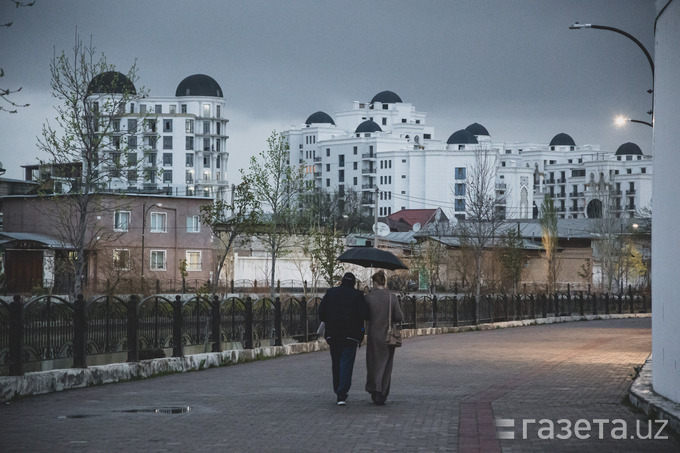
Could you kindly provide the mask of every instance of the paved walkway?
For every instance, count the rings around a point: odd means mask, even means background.
[[[653,420],[631,410],[625,401],[634,367],[643,364],[651,350],[651,318],[579,322],[410,338],[397,351],[391,394],[386,406],[374,406],[363,389],[365,348],[359,352],[348,406],[337,408],[331,388],[330,357],[326,351],[279,358],[214,369],[25,398],[0,406],[0,450],[7,452],[25,450],[45,452],[76,451],[240,451],[252,452],[479,451],[656,451],[680,452],[680,442]],[[668,439],[643,439],[652,427],[651,437],[668,436]]]

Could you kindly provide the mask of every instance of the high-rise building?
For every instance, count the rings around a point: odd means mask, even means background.
[[[569,134],[559,133],[548,143],[524,142],[494,142],[484,125],[475,123],[452,133],[445,142],[435,138],[434,129],[426,124],[426,115],[391,91],[382,91],[369,102],[354,102],[351,110],[338,112],[334,118],[322,111],[310,115],[303,125],[293,127],[283,133],[290,145],[291,163],[303,166],[307,178],[317,190],[331,191],[343,196],[350,191],[360,194],[362,205],[367,214],[374,215],[376,206],[381,217],[403,209],[427,209],[441,207],[449,217],[461,219],[469,214],[468,199],[473,177],[480,177],[475,170],[483,156],[495,179],[490,195],[497,200],[496,213],[507,219],[536,219],[545,192],[554,199],[559,218],[588,218],[601,217],[605,211],[615,217],[633,217],[639,209],[650,206],[652,161],[635,143],[625,143],[615,152],[603,152],[598,145],[577,145]]]

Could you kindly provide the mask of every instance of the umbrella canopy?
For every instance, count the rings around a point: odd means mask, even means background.
[[[338,257],[338,261],[355,264],[365,267],[370,267],[381,268],[390,270],[403,269],[409,268],[391,252],[371,247],[354,247],[346,251]]]

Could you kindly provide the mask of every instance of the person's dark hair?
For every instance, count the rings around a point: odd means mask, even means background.
[[[374,283],[380,286],[385,286],[386,279],[385,275],[383,271],[379,271],[374,274],[373,273],[372,279]]]
[[[342,279],[341,284],[345,286],[354,287],[356,280],[356,278],[353,273],[349,272],[348,272],[343,275]]]

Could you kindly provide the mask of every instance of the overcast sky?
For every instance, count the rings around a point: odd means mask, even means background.
[[[124,74],[137,59],[141,84],[154,96],[173,96],[181,79],[198,72],[212,76],[222,87],[227,103],[229,167],[230,182],[237,182],[239,168],[246,167],[250,156],[264,150],[269,133],[303,123],[310,114],[320,109],[330,114],[351,108],[353,101],[369,101],[376,93],[389,89],[427,115],[426,123],[435,127],[435,138],[445,140],[453,132],[477,121],[488,129],[493,141],[533,141],[546,143],[559,132],[569,133],[578,145],[599,143],[604,151],[615,151],[623,142],[636,142],[646,154],[651,154],[651,128],[633,123],[619,129],[612,122],[618,113],[649,122],[651,72],[644,54],[632,41],[609,31],[567,29],[575,21],[618,27],[637,37],[653,55],[654,0],[401,0],[263,1],[38,0],[32,8],[15,8],[10,0],[0,0],[0,23],[13,22],[12,27],[0,27],[0,66],[5,72],[0,88],[23,88],[12,100],[32,105],[13,115],[0,111],[0,159],[7,170],[6,177],[22,179],[20,164],[34,164],[38,155],[36,144],[43,123],[55,117],[50,89],[49,63],[54,53],[72,49],[76,29],[86,43],[90,40]]]

